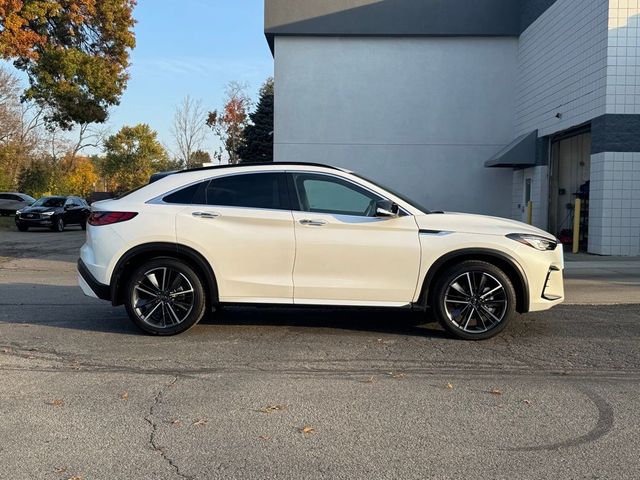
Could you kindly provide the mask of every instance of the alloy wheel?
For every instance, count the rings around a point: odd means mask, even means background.
[[[132,296],[133,311],[140,320],[149,325],[156,328],[167,328],[174,327],[183,323],[191,313],[195,304],[194,287],[184,274],[172,268],[166,267],[158,267],[145,272],[136,283],[133,289]]]
[[[483,271],[469,271],[463,273],[450,282],[445,292],[444,303],[445,311],[449,319],[458,329],[471,334],[481,334],[493,329],[502,322],[508,310],[508,298],[503,284],[495,277]]]

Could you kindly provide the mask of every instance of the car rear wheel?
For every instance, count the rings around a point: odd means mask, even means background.
[[[137,326],[147,333],[154,335],[174,335],[184,332],[198,323],[204,317],[206,304],[206,296],[202,281],[196,272],[188,265],[176,259],[170,258],[157,258],[144,264],[135,270],[128,280],[126,287],[125,307],[130,318]]]
[[[54,232],[63,232],[65,227],[65,226],[64,222],[62,218],[58,218],[53,220],[53,224],[51,228]]]
[[[445,329],[458,338],[469,340],[481,340],[490,338],[502,332],[515,315],[516,295],[514,287],[508,276],[499,268],[487,262],[470,260],[448,268],[436,283],[432,304],[438,319]]]

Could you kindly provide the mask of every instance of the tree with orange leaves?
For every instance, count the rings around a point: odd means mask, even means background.
[[[46,119],[49,123],[69,130],[76,124],[102,123],[106,120],[109,107],[118,104],[128,79],[129,52],[135,45],[133,9],[137,0],[0,0],[0,59],[13,60],[16,67],[28,74],[30,87],[25,91],[24,98],[35,102],[48,110]]]
[[[249,118],[249,112],[252,103],[250,98],[246,93],[246,85],[236,82],[230,82],[227,88],[225,104],[221,112],[215,111],[210,112],[206,123],[221,140],[229,157],[229,164],[237,164],[240,160],[238,153],[243,144],[244,131],[248,124]]]

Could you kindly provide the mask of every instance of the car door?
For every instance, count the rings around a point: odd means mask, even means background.
[[[195,192],[192,203],[177,214],[176,231],[178,243],[193,247],[208,259],[214,271],[218,286],[220,302],[293,303],[293,285],[292,274],[295,255],[295,239],[292,213],[290,207],[285,174],[281,172],[248,172],[218,177],[193,188]]]
[[[76,213],[74,210],[74,204],[73,199],[70,197],[65,200],[63,208],[63,212],[61,213],[64,223],[68,225],[76,223],[75,218],[74,219]]]
[[[380,195],[341,177],[326,174],[299,172],[289,172],[289,183],[298,211],[293,212],[296,236],[296,257],[293,274],[295,304],[328,304],[397,306],[411,303],[415,293],[418,280],[420,261],[420,248],[418,227],[413,216],[403,213],[395,217],[375,217],[375,203],[383,199]]]
[[[70,197],[66,200],[65,205],[64,220],[65,224],[79,224],[80,222],[81,209],[78,202],[75,197]]]

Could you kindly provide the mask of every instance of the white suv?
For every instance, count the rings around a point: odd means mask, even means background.
[[[388,307],[430,309],[450,333],[463,339],[486,339],[502,331],[517,312],[543,311],[563,302],[563,248],[552,235],[528,225],[505,219],[453,213],[431,212],[401,195],[348,171],[323,165],[288,163],[271,164],[216,167],[173,173],[119,199],[95,203],[88,223],[87,238],[78,264],[80,285],[86,294],[123,305],[134,323],[149,334],[166,335],[181,333],[198,323],[206,313],[223,304],[263,304]]]

